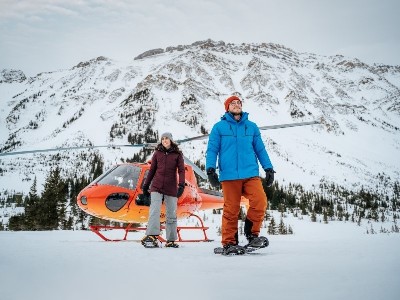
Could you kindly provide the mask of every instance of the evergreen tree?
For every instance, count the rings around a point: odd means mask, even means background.
[[[384,211],[382,211],[381,216],[381,222],[385,222],[385,218],[386,220],[385,216]]]
[[[40,209],[38,211],[38,220],[39,226],[41,230],[53,230],[58,228],[60,221],[63,221],[64,215],[65,210],[60,210],[60,206],[63,206],[66,200],[66,191],[65,184],[60,176],[60,170],[58,166],[55,169],[51,171],[45,182],[44,186],[44,190],[41,198],[39,204]]]
[[[392,224],[392,232],[397,233],[399,233],[400,231],[399,227],[395,221],[393,226]]]
[[[325,224],[328,224],[328,214],[326,209],[324,209],[323,212],[323,220]]]
[[[70,186],[69,192],[71,215],[75,216],[75,222],[73,226],[80,224],[80,229],[85,229],[85,224],[86,224],[89,217],[85,212],[78,208],[77,201],[77,197],[80,191],[90,183],[90,179],[82,175],[79,179],[75,174],[74,180],[70,180],[69,188]]]
[[[37,212],[39,208],[39,204],[40,198],[37,193],[37,180],[36,175],[34,179],[34,180],[29,192],[27,199],[25,203],[25,220],[26,230],[37,230],[38,228],[38,219]]]
[[[95,154],[93,159],[91,163],[91,169],[90,173],[93,174],[93,179],[98,177],[99,176],[104,172],[103,167],[104,169],[104,162],[100,156],[96,154]]]
[[[14,231],[19,231],[24,230],[24,226],[25,216],[24,214],[20,215],[15,215],[10,217],[8,222],[8,226],[9,230]]]
[[[281,216],[280,222],[278,228],[278,233],[284,235],[288,234],[287,233],[286,227],[283,221],[283,219]]]
[[[277,231],[276,224],[273,216],[272,216],[269,224],[268,227],[267,233],[270,235],[275,235]]]
[[[334,210],[334,206],[332,202],[330,202],[330,204],[328,206],[327,214],[330,220],[334,220],[334,214],[335,216]]]
[[[316,222],[317,221],[317,217],[315,211],[313,210],[311,214],[311,218],[310,216],[312,222]]]

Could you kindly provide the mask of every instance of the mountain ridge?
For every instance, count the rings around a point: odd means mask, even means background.
[[[77,64],[70,69],[47,72],[28,78],[19,70],[2,70],[0,78],[1,115],[0,151],[7,151],[82,144],[124,144],[151,136],[156,139],[158,133],[167,129],[178,139],[208,132],[223,113],[223,101],[230,94],[237,94],[245,100],[243,108],[259,126],[303,121],[320,120],[322,125],[298,129],[288,129],[282,133],[270,131],[262,132],[279,179],[311,185],[316,184],[323,178],[342,184],[360,185],[373,184],[376,173],[383,172],[393,180],[400,180],[399,165],[395,158],[400,149],[400,66],[368,65],[355,58],[347,58],[340,55],[327,57],[309,53],[298,53],[281,45],[271,44],[229,44],[209,40],[196,42],[187,46],[174,46],[135,59],[127,65],[102,56]],[[7,177],[13,175],[29,183],[37,173],[34,169],[49,170],[46,160],[51,156],[41,154],[32,156],[42,158],[35,168],[30,157],[2,158],[1,166],[0,187],[4,189],[22,187]],[[181,147],[193,161],[204,160],[206,142],[193,142]],[[118,162],[120,158],[132,156],[134,150],[114,149],[102,153],[108,165]],[[62,163],[71,174],[76,169],[84,174],[84,162],[71,162]],[[30,171],[24,170],[24,163],[30,166]],[[25,193],[29,184],[22,184]]]

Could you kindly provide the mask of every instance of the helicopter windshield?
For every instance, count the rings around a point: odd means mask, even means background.
[[[134,190],[136,188],[140,174],[141,168],[131,165],[118,165],[94,182],[98,183],[97,184],[118,186]]]

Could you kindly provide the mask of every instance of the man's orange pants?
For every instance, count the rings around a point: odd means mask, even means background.
[[[247,219],[252,222],[251,233],[257,235],[259,234],[262,224],[267,206],[267,198],[262,185],[260,176],[246,179],[225,181],[221,182],[223,191],[224,201],[222,221],[222,245],[231,244],[237,244],[238,228],[238,218],[240,210],[240,201],[242,195],[249,200],[249,208],[247,212]]]

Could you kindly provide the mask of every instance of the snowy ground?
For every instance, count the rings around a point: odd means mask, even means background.
[[[365,234],[367,224],[360,227],[352,223],[334,222],[327,224],[311,222],[294,218],[286,218],[285,223],[292,226],[295,234],[284,236],[270,236],[270,246],[262,251],[243,256],[227,257],[213,254],[213,248],[219,246],[220,237],[216,235],[217,222],[210,219],[206,222],[210,227],[209,236],[217,240],[209,243],[182,243],[180,248],[145,249],[137,242],[103,242],[94,233],[82,231],[26,232],[0,232],[0,300],[38,299],[43,300],[97,299],[178,299],[325,299],[400,299],[400,262],[399,258],[400,234]],[[143,233],[131,233],[128,238],[138,240]]]

